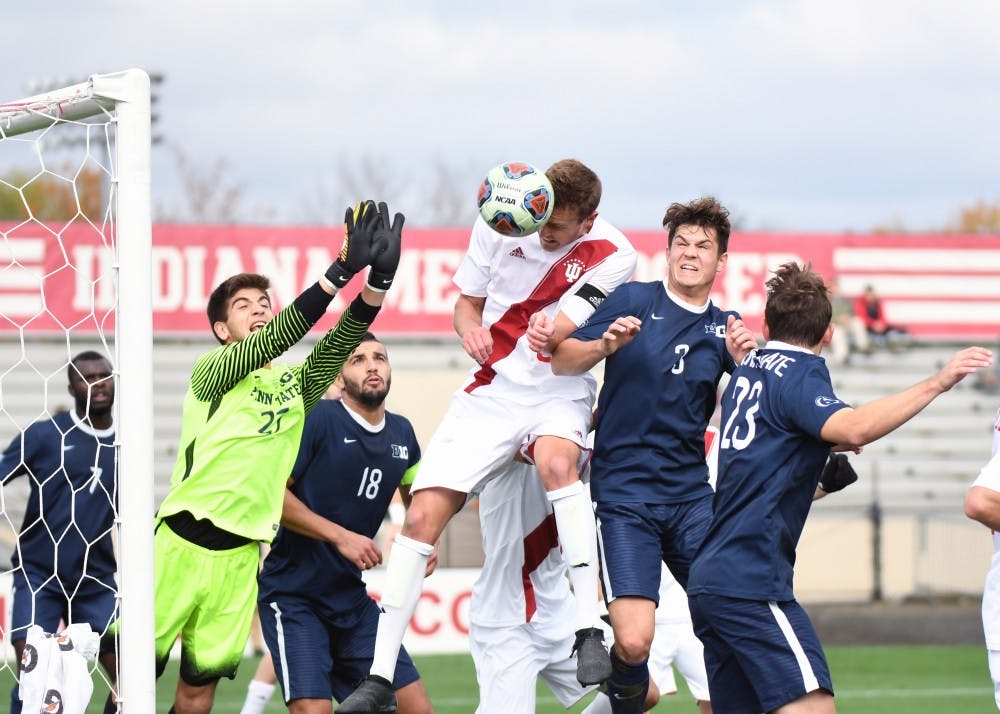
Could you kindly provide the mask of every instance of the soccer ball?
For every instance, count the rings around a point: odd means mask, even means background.
[[[531,165],[523,162],[508,162],[495,167],[488,172],[479,188],[477,201],[481,216],[492,229],[506,236],[526,236],[537,232],[552,213],[554,196],[550,181],[543,172]]]

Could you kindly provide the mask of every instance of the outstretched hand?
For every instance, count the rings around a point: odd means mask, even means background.
[[[390,225],[389,216],[389,210],[385,202],[379,202],[373,240],[373,258],[366,285],[371,289],[377,292],[386,292],[391,286],[401,257],[401,235],[405,217],[402,213],[396,213]]]
[[[372,263],[375,256],[373,245],[375,233],[379,218],[375,203],[369,200],[347,209],[345,214],[344,237],[337,259],[326,271],[325,276],[332,286],[338,290],[347,284],[353,276]]]
[[[966,376],[986,367],[992,366],[992,352],[986,348],[974,346],[962,350],[956,353],[946,365],[935,376],[937,385],[941,392],[948,391]]]
[[[633,316],[624,316],[616,319],[603,334],[601,339],[603,352],[607,357],[631,342],[641,329],[641,320]]]
[[[727,350],[736,364],[740,364],[749,352],[757,346],[757,341],[752,331],[747,327],[743,321],[730,314],[727,320],[725,343]]]

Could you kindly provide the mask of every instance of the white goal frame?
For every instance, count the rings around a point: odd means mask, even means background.
[[[151,132],[150,79],[143,70],[132,69],[116,73],[93,75],[85,82],[10,103],[0,104],[0,137],[9,137],[43,129],[57,120],[81,120],[101,113],[110,114],[116,130],[112,160],[112,212],[116,251],[114,271],[116,289],[115,334],[117,393],[115,404],[118,446],[119,532],[118,570],[121,626],[118,659],[119,709],[130,714],[153,714],[156,707],[154,651],[153,485],[154,463],[153,434],[151,249]]]

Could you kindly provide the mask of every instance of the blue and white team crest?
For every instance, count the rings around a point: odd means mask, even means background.
[[[726,324],[719,325],[714,322],[704,324],[704,330],[706,334],[715,334],[716,337],[725,339],[726,333]]]
[[[825,409],[843,403],[839,398],[821,395],[815,398],[814,402],[817,407]]]
[[[399,459],[408,460],[408,447],[404,445],[391,444],[392,453],[392,457]]]

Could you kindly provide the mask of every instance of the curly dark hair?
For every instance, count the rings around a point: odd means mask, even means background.
[[[716,235],[719,248],[719,255],[726,253],[731,229],[728,210],[724,207],[712,196],[707,196],[692,201],[686,204],[673,202],[667,209],[662,224],[668,231],[668,245],[672,245],[673,240],[679,227],[683,225],[693,225],[706,229],[713,229]]]
[[[233,295],[242,289],[256,288],[266,292],[270,289],[270,280],[265,276],[253,273],[242,273],[231,276],[214,289],[210,296],[206,310],[210,326],[214,335],[219,342],[223,342],[215,333],[214,328],[215,322],[225,322],[228,317],[228,308],[229,302]]]

